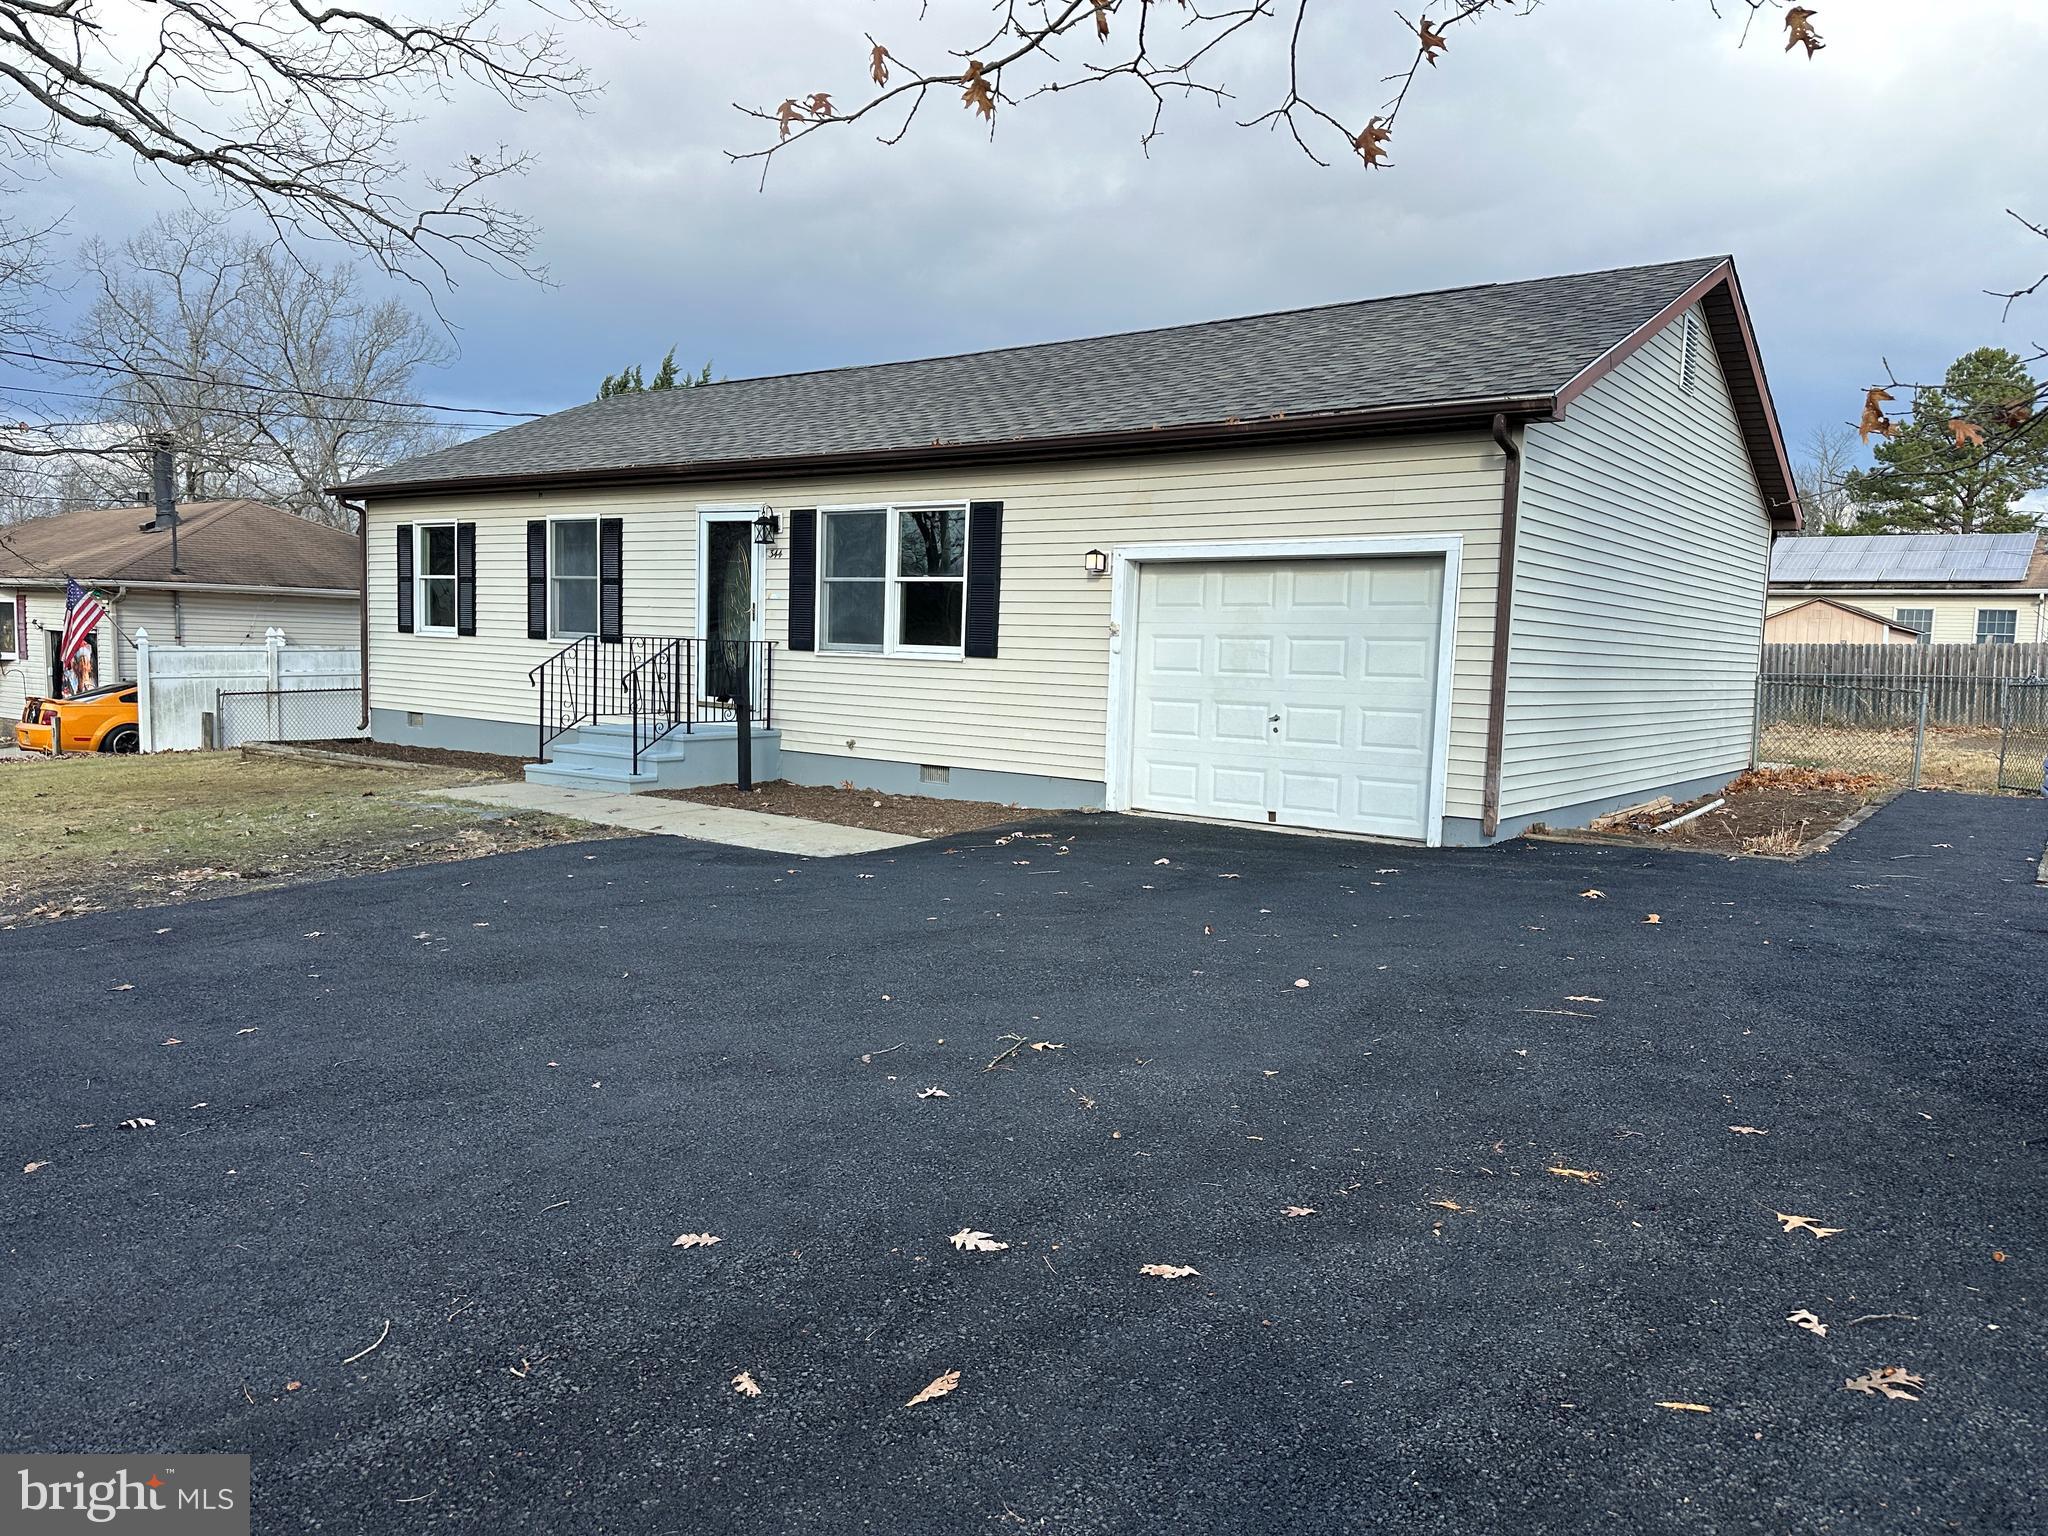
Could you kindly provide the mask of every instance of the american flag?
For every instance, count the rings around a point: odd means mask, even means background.
[[[79,650],[85,647],[106,611],[99,595],[82,587],[74,579],[66,578],[66,618],[60,648],[60,665],[69,666]]]

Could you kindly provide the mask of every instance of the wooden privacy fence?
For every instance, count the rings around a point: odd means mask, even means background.
[[[1775,684],[1800,685],[1795,696],[1803,700],[1821,699],[1846,711],[1874,698],[1892,707],[1897,692],[1926,693],[1929,725],[1998,727],[2001,723],[2001,684],[2048,677],[2048,645],[1770,644],[1763,647],[1762,680],[1767,697]]]

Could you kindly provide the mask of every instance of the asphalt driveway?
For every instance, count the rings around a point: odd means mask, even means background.
[[[2048,829],[2041,802],[1923,794],[1898,800],[1830,853],[1797,865],[1526,842],[1488,851],[1427,853],[1102,817],[823,864],[649,839],[557,848],[0,935],[10,1007],[0,1071],[0,1444],[10,1450],[251,1451],[258,1531],[1998,1532],[2042,1529],[2048,891],[2031,883]],[[1845,1391],[1844,1379],[1890,1365],[1925,1377],[1919,1403]],[[907,1399],[952,1369],[958,1390],[912,1408]],[[1782,1231],[1774,1213],[1808,1216],[1838,1236]],[[962,1227],[1012,1246],[956,1252]]]

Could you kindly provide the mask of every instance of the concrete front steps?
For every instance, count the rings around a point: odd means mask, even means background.
[[[736,780],[738,733],[731,723],[699,724],[693,733],[676,730],[641,753],[638,773],[633,772],[630,724],[608,722],[577,727],[549,744],[547,762],[528,764],[523,772],[527,782],[562,788],[578,788],[618,793],[707,786]],[[753,778],[761,783],[779,777],[779,730],[755,727],[752,732]]]

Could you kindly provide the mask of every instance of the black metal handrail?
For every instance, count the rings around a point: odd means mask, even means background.
[[[699,723],[736,721],[735,695],[744,694],[753,725],[772,725],[772,642],[657,636],[626,636],[617,642],[581,637],[529,671],[529,682],[539,689],[538,758],[545,762],[548,744],[578,725],[614,717],[631,723],[633,771],[637,773],[641,754],[678,728],[690,734]]]

